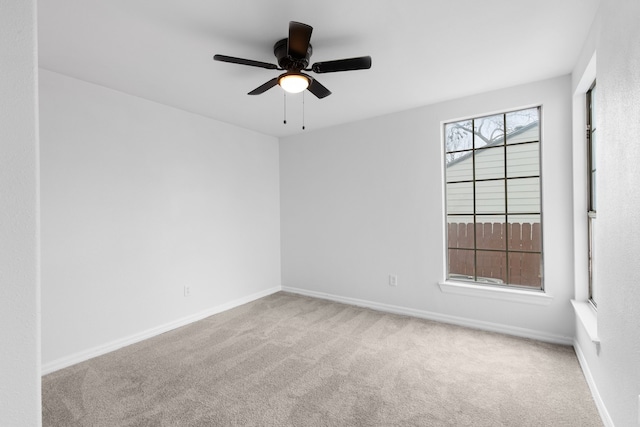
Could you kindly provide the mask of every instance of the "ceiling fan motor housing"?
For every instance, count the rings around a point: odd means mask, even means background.
[[[274,54],[276,57],[279,65],[282,69],[290,71],[295,70],[299,71],[306,68],[309,64],[309,60],[312,54],[312,47],[309,43],[305,57],[294,57],[288,55],[288,39],[286,38],[275,43],[274,48]]]

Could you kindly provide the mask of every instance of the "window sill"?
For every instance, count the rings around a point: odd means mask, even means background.
[[[507,288],[485,285],[470,284],[458,282],[446,281],[438,284],[443,293],[447,293],[479,297],[537,305],[549,305],[553,302],[553,297],[541,291]]]
[[[584,327],[589,337],[594,344],[599,344],[600,340],[597,333],[597,313],[588,301],[581,301],[571,300],[574,310],[578,318]]]

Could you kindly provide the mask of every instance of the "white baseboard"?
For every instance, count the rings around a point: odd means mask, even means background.
[[[282,291],[353,305],[396,314],[404,315],[451,324],[510,335],[552,343],[566,345],[573,345],[573,337],[569,337],[523,328],[460,317],[386,304],[371,301],[352,298],[302,289],[282,286]]]
[[[120,339],[60,358],[42,365],[41,369],[42,375],[45,375],[121,348],[142,341],[169,331],[192,323],[250,302],[274,293],[281,291],[281,287],[279,286],[243,297],[217,306],[173,321]]]
[[[576,338],[574,340],[573,345],[578,360],[590,390],[603,423],[607,427],[615,427],[613,422],[600,395],[594,380],[583,352]]]
[[[533,330],[437,313],[335,295],[290,287],[274,287],[194,314],[144,331],[57,359],[41,365],[42,376],[116,350],[217,314],[280,291],[284,291],[372,309],[397,314],[404,315],[500,333],[548,342],[575,346],[573,338],[555,335]],[[606,410],[601,402],[597,408],[606,414]],[[581,359],[581,366],[585,369],[586,365]],[[595,391],[590,381],[589,386]]]

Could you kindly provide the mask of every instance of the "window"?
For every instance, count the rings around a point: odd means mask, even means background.
[[[594,280],[595,253],[594,242],[594,235],[596,219],[596,119],[595,111],[596,93],[596,86],[594,82],[586,95],[587,109],[587,127],[586,131],[587,139],[587,169],[588,173],[587,186],[588,245],[589,290],[589,299],[594,306],[597,306],[596,302],[597,296],[596,288]]]
[[[469,281],[484,284],[525,287],[529,289],[542,289],[542,255],[540,137],[540,108],[538,107],[448,123],[444,127],[447,239],[447,279]]]

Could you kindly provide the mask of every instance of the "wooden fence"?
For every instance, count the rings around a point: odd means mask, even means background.
[[[541,228],[540,223],[476,223],[448,223],[449,274],[485,278],[498,279],[506,283],[541,288]],[[474,229],[475,231],[475,245],[477,250],[474,255]]]

